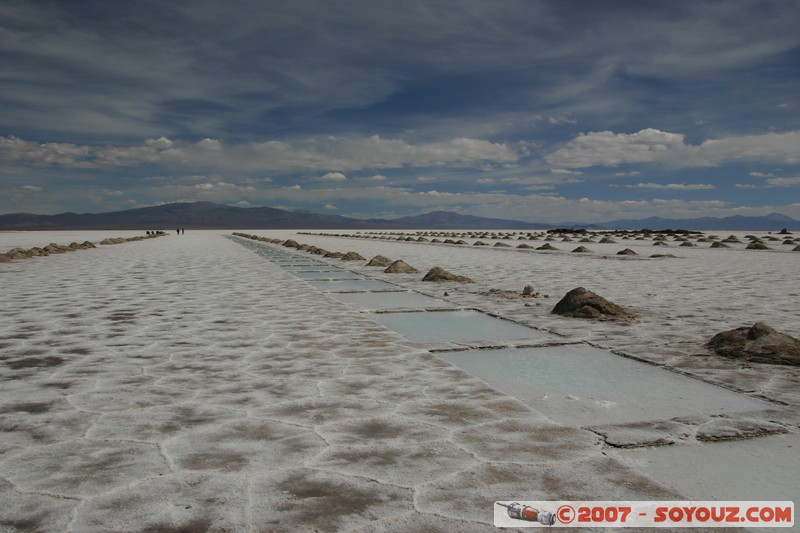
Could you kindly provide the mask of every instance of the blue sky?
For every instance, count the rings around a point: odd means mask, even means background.
[[[0,5],[0,212],[103,212],[180,201],[209,201],[242,206],[269,206],[359,217],[395,217],[442,209],[476,215],[546,222],[600,222],[619,218],[759,215],[778,212],[800,219],[800,2],[791,1],[681,1],[349,0],[124,2],[4,0]]]

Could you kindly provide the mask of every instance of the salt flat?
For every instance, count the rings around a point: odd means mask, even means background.
[[[712,333],[761,320],[796,337],[800,328],[800,310],[795,307],[799,253],[680,249],[681,260],[610,260],[564,253],[538,253],[308,235],[287,231],[250,231],[345,252],[401,258],[419,269],[421,274],[385,274],[363,262],[322,261],[406,291],[417,290],[454,308],[482,310],[553,333],[564,342],[589,342],[670,367],[656,372],[682,371],[735,390],[736,401],[766,403],[764,410],[732,401],[722,416],[701,412],[676,420],[649,420],[637,427],[613,422],[595,427],[502,392],[375,321],[370,305],[348,304],[293,274],[305,260],[276,263],[252,250],[274,246],[227,237],[228,231],[190,232],[186,234],[0,264],[0,283],[9,304],[0,309],[0,499],[0,527],[12,531],[491,531],[494,500],[621,499],[713,499],[717,496],[643,466],[642,458],[618,453],[618,444],[673,441],[668,451],[694,450],[703,437],[753,427],[776,435],[749,441],[753,445],[797,434],[798,374],[794,367],[740,364],[710,356],[694,356]],[[641,313],[633,324],[593,323],[548,314],[560,295],[580,284]],[[55,234],[1,234],[0,245],[10,247],[86,240],[78,231],[67,238]],[[767,456],[738,471],[708,461],[705,465],[729,483],[745,482],[771,463]],[[470,285],[422,283],[422,273],[436,264],[477,281]],[[520,289],[529,282],[551,299],[506,300],[480,294],[489,288]],[[798,469],[784,453],[779,469]],[[739,456],[727,449],[719,456],[734,462]],[[706,453],[724,443],[704,441]]]

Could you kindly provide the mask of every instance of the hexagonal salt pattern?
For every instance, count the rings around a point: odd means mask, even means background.
[[[323,264],[257,243],[246,247],[215,232],[192,232],[180,238],[173,236],[0,266],[0,276],[14,281],[14,305],[0,308],[0,502],[0,530],[105,532],[112,531],[492,531],[492,501],[505,498],[632,497],[639,499],[674,496],[603,454],[598,435],[561,424],[435,356],[331,296],[315,289],[283,268]],[[44,289],[58,279],[58,292]],[[281,258],[283,266],[264,260]]]

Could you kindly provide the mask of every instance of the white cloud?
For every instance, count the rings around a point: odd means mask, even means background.
[[[552,116],[548,118],[548,123],[555,125],[572,124],[576,124],[578,120],[561,115],[559,116]]]
[[[335,210],[338,208],[334,205],[330,204],[325,204],[324,209],[329,210]]]
[[[118,146],[79,145],[66,143],[38,143],[13,137],[0,137],[0,161],[30,164],[36,166],[59,166],[80,168],[125,167],[154,164],[176,167],[225,169],[230,171],[258,170],[262,171],[323,170],[333,167],[342,171],[369,168],[398,168],[406,166],[424,167],[445,165],[462,166],[479,166],[486,162],[509,163],[517,160],[517,156],[504,144],[469,138],[457,138],[444,141],[414,144],[402,139],[385,139],[376,135],[368,138],[334,137],[310,137],[292,142],[274,141],[225,145],[221,141],[207,138],[195,143],[173,140],[163,137],[147,140],[140,145]]]
[[[580,171],[565,169],[557,168],[553,168],[549,170],[551,173],[561,175],[581,175],[584,173]]]
[[[664,132],[654,129],[647,129],[631,134],[616,134],[610,131],[581,133],[562,148],[544,157],[547,162],[556,166],[572,168],[581,168],[595,166],[616,166],[627,163],[646,163],[664,161],[677,152],[684,150],[683,135]]]
[[[42,190],[42,188],[37,186],[27,185],[25,185],[20,187],[20,189],[26,192],[34,193],[43,191]]]
[[[709,184],[681,184],[671,183],[667,184],[653,183],[639,183],[634,185],[626,185],[627,188],[659,189],[668,190],[705,190],[714,189],[716,186]]]
[[[641,171],[629,171],[627,172],[617,172],[616,171],[615,176],[620,177],[635,177],[641,175]]]
[[[774,177],[774,174],[768,173],[756,172],[752,172],[748,175],[755,177],[763,177],[765,178]]]
[[[224,182],[207,182],[193,185],[194,188],[203,191],[227,191],[229,192],[234,191],[238,192],[243,191],[253,191],[256,189],[251,186],[242,186],[235,184]]]
[[[347,177],[343,173],[339,172],[329,172],[318,178],[321,181],[346,181]]]
[[[751,135],[704,141],[697,149],[693,163],[697,166],[716,166],[722,163],[741,161],[772,161],[781,163],[794,164],[800,163],[800,131],[792,131],[784,133],[770,133],[759,135]]]
[[[768,177],[763,185],[747,184],[736,184],[735,187],[738,188],[754,189],[763,188],[775,188],[794,187],[800,185],[800,176],[796,176],[794,177]],[[750,174],[751,176],[760,177],[775,176],[772,174],[763,174],[755,172]]]
[[[792,164],[800,163],[800,131],[731,137],[706,141],[699,145],[686,145],[683,134],[670,133],[650,128],[631,134],[617,134],[610,131],[582,133],[558,150],[546,156],[545,160],[556,167],[581,168],[596,166],[617,166],[621,164],[646,163],[659,163],[682,167],[703,167],[743,161],[768,161]]]
[[[800,176],[796,176],[798,177],[771,178],[767,180],[767,185],[774,187],[792,187],[800,185]]]
[[[505,183],[513,184],[536,188],[543,186],[548,189],[552,189],[554,185],[583,183],[583,180],[572,177],[531,176],[527,177],[517,177],[503,178],[501,181]]]

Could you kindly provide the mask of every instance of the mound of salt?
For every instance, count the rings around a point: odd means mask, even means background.
[[[392,260],[384,256],[380,255],[376,255],[368,262],[366,266],[386,267],[392,264]]]
[[[453,281],[463,283],[471,283],[474,281],[469,278],[451,273],[438,266],[433,268],[423,277],[422,281],[435,282]]]
[[[402,260],[396,260],[387,267],[384,271],[386,273],[415,273],[419,271],[410,265],[406,263]]]
[[[705,346],[718,355],[725,357],[745,360],[754,362],[800,366],[800,340],[778,331],[762,322],[757,322],[751,327],[742,327],[720,333],[714,336]]]
[[[577,318],[604,319],[629,319],[635,316],[618,305],[582,287],[579,287],[567,293],[556,305],[550,313]]]

